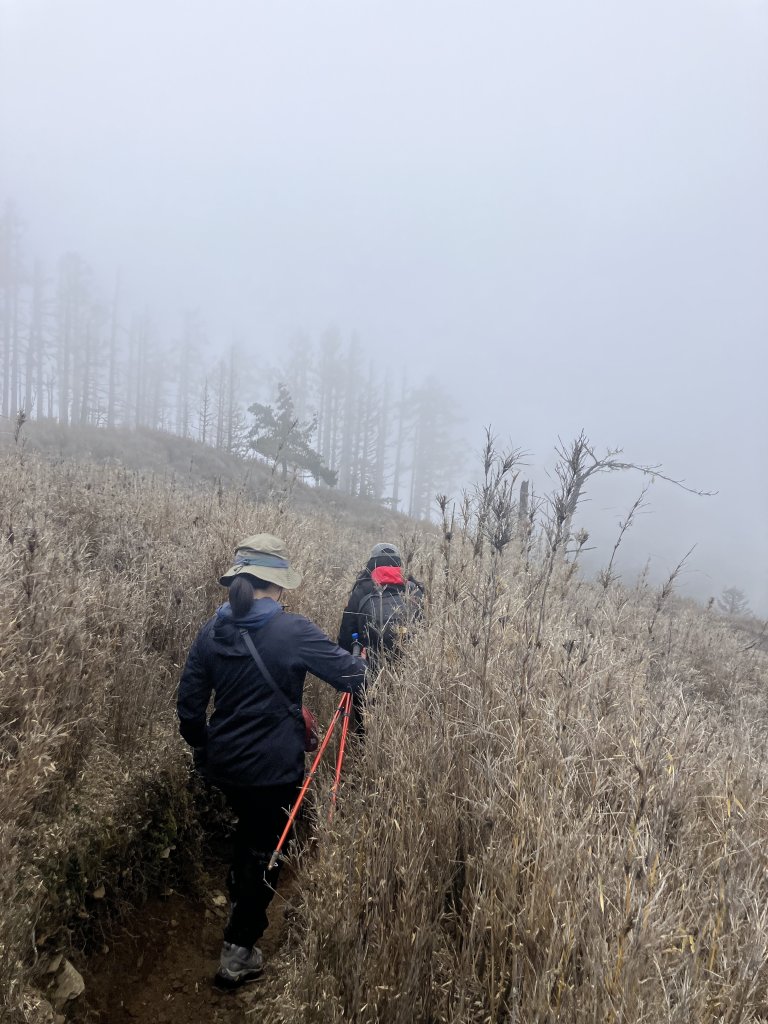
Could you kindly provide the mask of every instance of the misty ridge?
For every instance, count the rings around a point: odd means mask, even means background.
[[[419,382],[395,364],[367,353],[361,341],[330,328],[315,342],[300,333],[286,348],[247,340],[230,344],[222,354],[198,312],[181,314],[177,335],[167,340],[147,312],[138,314],[121,307],[119,278],[112,296],[106,299],[84,257],[71,251],[60,257],[52,276],[37,259],[26,259],[23,249],[23,223],[13,204],[8,201],[0,227],[0,283],[2,302],[2,417],[14,422],[19,418],[56,421],[62,425],[143,428],[174,433],[231,454],[261,458],[279,468],[281,475],[341,489],[347,495],[369,499],[417,518],[428,518],[435,512],[434,495],[455,488],[467,468],[468,447],[460,434],[460,406],[434,375]]]
[[[10,3],[0,9],[0,197],[17,203],[24,301],[0,323],[6,360],[15,321],[23,342],[3,377],[15,374],[28,414],[56,414],[61,376],[35,383],[35,409],[24,378],[37,256],[41,258],[42,333],[53,346],[58,292],[90,292],[72,306],[101,308],[77,365],[101,358],[100,419],[109,421],[109,347],[116,345],[114,421],[144,416],[209,439],[232,345],[238,351],[236,404],[245,417],[253,402],[275,407],[296,331],[304,331],[315,360],[308,393],[284,379],[302,424],[351,417],[345,382],[355,374],[376,408],[389,404],[385,481],[369,455],[357,469],[341,453],[342,440],[360,452],[366,430],[313,441],[341,489],[377,491],[407,513],[474,480],[485,425],[531,453],[526,474],[540,495],[552,490],[556,445],[585,433],[600,452],[622,446],[630,462],[661,464],[672,477],[718,495],[704,500],[659,486],[617,556],[625,578],[636,578],[649,559],[657,582],[696,544],[680,587],[703,602],[735,585],[759,613],[768,613],[768,574],[765,366],[768,211],[765,112],[768,25],[764,5],[748,0],[632,6],[486,3],[478,11],[466,5],[253,4],[224,0],[217,10],[191,0],[183,18],[165,5]],[[598,572],[643,484],[629,473],[596,481],[579,516],[592,537],[583,564]],[[434,444],[434,472],[418,468],[414,423],[404,423],[402,462],[395,473],[403,375],[410,393],[436,386],[451,414],[448,444]],[[338,325],[339,396],[319,393],[322,353],[331,326]],[[97,401],[73,376],[68,417]],[[185,384],[181,352],[200,343]],[[140,395],[127,375],[140,367],[149,384]],[[83,255],[62,275],[57,262],[71,249]],[[359,365],[349,353],[359,333]]]
[[[171,336],[146,310],[137,314],[121,295],[120,274],[109,297],[86,260],[78,252],[63,253],[52,272],[24,249],[25,224],[14,202],[8,200],[0,224],[0,322],[2,326],[2,380],[0,413],[11,425],[16,441],[28,420],[76,427],[139,429],[169,433],[230,455],[262,461],[278,479],[334,489],[417,519],[446,521],[450,504],[454,515],[488,457],[488,445],[497,441],[488,426],[484,453],[474,460],[461,406],[434,374],[419,382],[383,354],[371,354],[356,333],[346,337],[333,326],[314,339],[298,331],[285,347],[240,339],[221,350],[199,311],[185,311]],[[650,482],[661,479],[699,496],[710,496],[664,474],[661,466],[624,462],[619,448],[598,456],[583,432],[568,448],[561,439],[554,474],[562,485],[569,466],[575,485],[566,497],[537,495],[522,474],[527,465],[523,449],[515,450],[517,492],[512,496],[520,523],[533,522],[545,507],[564,500],[562,554],[584,560],[593,551],[588,528],[573,525],[588,485],[600,474],[639,470]],[[648,482],[617,526],[617,537],[607,565],[591,565],[602,584],[621,578],[613,563],[629,529],[648,504]],[[752,613],[744,590],[733,585],[722,590],[715,607],[724,614],[741,618]],[[690,551],[673,572],[674,580],[682,573]],[[648,564],[636,575],[647,578]]]
[[[15,201],[4,230],[0,333],[9,431],[13,401],[29,415],[111,423],[147,421],[215,445],[254,428],[253,403],[278,411],[282,382],[302,430],[320,462],[296,472],[336,474],[336,491],[363,494],[423,517],[438,492],[456,496],[476,479],[484,426],[530,453],[524,475],[541,496],[553,490],[558,444],[586,434],[599,454],[622,447],[628,462],[660,465],[672,478],[717,495],[704,500],[667,485],[655,488],[616,557],[625,579],[636,579],[647,564],[659,584],[694,544],[680,587],[703,602],[736,586],[760,614],[768,613],[768,562],[765,379],[768,321],[764,284],[768,267],[767,11],[753,0],[606,5],[522,4],[334,4],[188,3],[182,16],[169,4],[9,2],[0,5],[0,201]],[[577,523],[591,534],[582,562],[594,574],[602,568],[644,482],[628,472],[592,480]],[[57,365],[65,332],[78,333],[67,357],[68,385]]]

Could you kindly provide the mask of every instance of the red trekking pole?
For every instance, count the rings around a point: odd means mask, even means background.
[[[351,701],[351,694],[345,692],[332,718],[325,736],[316,754],[310,770],[305,779],[296,801],[293,806],[289,815],[288,820],[269,862],[267,871],[273,869],[276,865],[282,848],[289,834],[305,795],[332,735],[334,729],[339,719]],[[340,764],[337,763],[337,772],[340,773]]]
[[[335,779],[331,795],[331,804],[328,815],[328,822],[332,820],[335,808],[340,783],[340,779],[350,719],[352,712],[352,705],[353,699],[352,694],[348,693],[343,715],[342,733],[337,758]],[[360,646],[358,633],[352,633],[353,642],[352,653],[356,656],[366,657]]]
[[[344,705],[342,730],[336,765],[334,784],[331,793],[331,804],[328,814],[329,823],[332,819],[336,804],[337,794],[339,789],[342,766],[351,712],[352,698],[351,693],[347,693],[342,699],[342,704]]]

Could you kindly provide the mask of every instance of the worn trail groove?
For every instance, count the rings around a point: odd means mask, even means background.
[[[68,1019],[85,1024],[240,1024],[258,1019],[259,990],[268,980],[271,956],[284,940],[287,930],[285,914],[293,887],[289,872],[284,870],[270,912],[270,927],[259,944],[265,954],[265,977],[234,992],[220,992],[211,983],[217,965],[226,911],[223,898],[224,866],[214,868],[200,897],[188,897],[173,891],[140,907],[114,937],[112,942],[79,965],[86,984],[85,994],[68,1011]]]

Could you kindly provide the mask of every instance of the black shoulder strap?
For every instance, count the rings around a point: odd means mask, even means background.
[[[368,614],[366,610],[370,605],[372,608],[377,597],[381,600],[384,592],[382,588],[376,588],[365,595],[358,608],[358,613],[367,616]]]
[[[247,630],[243,628],[240,630],[240,634],[253,659],[257,665],[267,683],[273,691],[283,702],[293,715],[301,714],[301,710],[291,702],[286,694],[277,684],[268,670],[251,637]]]

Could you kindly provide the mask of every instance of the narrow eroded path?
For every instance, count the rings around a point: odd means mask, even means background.
[[[224,892],[225,866],[213,865],[198,897],[187,897],[172,891],[141,906],[113,936],[113,941],[78,966],[86,983],[85,994],[67,1009],[68,1019],[83,1024],[240,1024],[258,1019],[259,990],[269,976],[271,956],[285,939],[287,928],[285,917],[293,887],[290,870],[284,869],[270,912],[270,927],[260,943],[265,957],[265,977],[232,993],[221,992],[211,984],[217,965],[227,907]]]

